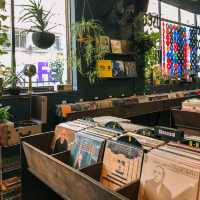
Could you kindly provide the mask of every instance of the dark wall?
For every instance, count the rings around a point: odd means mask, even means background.
[[[2,104],[4,106],[10,106],[11,120],[12,121],[17,121],[28,120],[30,118],[31,104],[30,105],[31,100],[30,96],[24,95],[20,96],[5,96],[0,98],[0,104]]]
[[[106,35],[113,39],[122,39],[133,40],[134,27],[133,25],[134,19],[142,13],[146,11],[148,4],[148,0],[85,0],[76,0],[76,21],[78,21],[83,17],[87,19],[94,19],[99,20],[103,27]],[[89,98],[100,97],[117,96],[121,96],[123,93],[125,96],[134,94],[135,93],[143,93],[144,85],[144,74],[143,69],[144,65],[137,66],[138,75],[137,79],[133,78],[117,79],[103,79],[99,81],[92,86],[87,79],[78,74],[78,89],[83,97],[84,99]],[[117,58],[120,60],[125,60],[127,59]],[[136,58],[131,58],[132,62]],[[85,10],[82,9],[85,7]],[[113,59],[117,59],[116,57]]]

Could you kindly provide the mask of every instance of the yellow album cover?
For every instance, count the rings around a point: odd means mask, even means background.
[[[101,78],[111,78],[112,76],[112,61],[110,60],[98,60],[97,63],[96,67],[97,66],[98,77]]]

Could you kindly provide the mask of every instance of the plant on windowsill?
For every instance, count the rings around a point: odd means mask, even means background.
[[[4,80],[4,85],[3,83],[6,92],[10,94],[11,95],[19,95],[21,91],[21,87],[19,86],[21,86],[23,82],[25,82],[23,78],[21,77],[23,76],[22,72],[18,73],[13,73],[13,72],[10,67],[8,71],[8,72],[5,77]]]
[[[57,57],[53,60],[49,62],[49,67],[51,70],[51,75],[52,77],[55,82],[57,81],[61,84],[63,84],[63,80],[64,64],[64,60],[63,55],[59,54],[61,55],[57,55]]]
[[[96,67],[96,61],[99,60],[103,59],[105,55],[108,51],[100,45],[96,45],[96,42],[104,33],[102,25],[98,21],[91,19],[92,20],[87,20],[83,18],[79,21],[72,25],[72,33],[76,38],[76,42],[77,46],[76,51],[72,51],[70,56],[68,58],[69,63],[74,67],[76,67],[80,74],[85,77],[88,78],[89,82],[92,84],[96,81],[98,77],[98,73]]]
[[[19,20],[22,22],[30,23],[32,25],[28,32],[32,32],[32,40],[34,44],[38,47],[42,49],[46,49],[52,46],[55,41],[55,35],[49,31],[56,27],[58,25],[53,25],[52,27],[48,27],[50,26],[50,22],[54,14],[52,14],[52,10],[45,10],[42,4],[42,1],[40,0],[28,0],[28,4],[24,5],[22,5],[23,7],[23,14],[20,18]]]

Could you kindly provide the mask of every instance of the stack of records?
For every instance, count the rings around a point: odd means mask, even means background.
[[[53,153],[58,153],[63,151],[67,151],[71,150],[71,148],[74,142],[75,134],[76,133],[89,127],[91,127],[95,126],[95,123],[84,120],[74,120],[76,121],[71,121],[57,125],[55,129],[55,132],[51,146],[52,152]]]
[[[154,101],[167,100],[168,98],[168,94],[158,94],[154,95],[149,95],[148,97],[150,101]]]
[[[159,148],[157,147],[161,146],[165,144],[165,142],[157,139],[141,135],[131,132],[128,132],[127,135],[129,135],[133,137],[139,141],[142,145],[144,149],[149,150],[153,149],[154,148]]]
[[[200,113],[200,99],[194,98],[193,99],[185,100],[182,104],[182,111],[195,112]]]
[[[116,190],[130,183],[139,179],[140,178],[142,161],[143,159],[143,151],[139,148],[116,141],[108,140],[105,149],[103,161],[103,167],[100,179],[100,182],[106,187],[112,190]]]
[[[131,105],[135,104],[139,102],[137,97],[135,96],[130,96],[132,97],[128,97],[119,99],[113,100],[113,104],[116,106],[120,106]]]
[[[94,117],[93,120],[97,123],[103,126],[110,122],[115,122],[120,123],[124,122],[126,123],[130,123],[130,120],[116,117],[112,116],[102,116],[98,117]]]
[[[176,99],[177,97],[177,93],[175,92],[172,92],[168,93],[168,98],[171,99]]]
[[[178,98],[182,98],[186,96],[187,92],[185,91],[178,91],[180,92],[176,92],[176,97]]]
[[[21,179],[18,177],[14,177],[4,180],[0,183],[1,199],[4,200],[20,200],[21,198]]]
[[[145,126],[131,123],[123,122],[119,122],[119,125],[127,132],[131,131],[132,132],[136,132],[140,130],[147,130],[151,131],[152,129],[152,128]]]
[[[112,108],[113,106],[113,100],[111,99],[104,99],[106,100],[102,100],[96,101],[97,109],[99,109]]]
[[[105,139],[109,139],[117,137],[123,134],[122,132],[111,129],[106,128],[102,127],[91,127],[84,130],[84,131],[91,135],[94,135]]]
[[[138,102],[139,103],[144,103],[149,102],[149,100],[148,96],[144,95],[142,96],[137,96]]]
[[[199,199],[200,170],[200,154],[195,149],[193,152],[192,148],[184,148],[178,144],[173,143],[173,144],[164,145],[158,149],[154,149],[145,155],[143,163],[142,175],[141,175],[139,195],[139,200],[147,200],[145,199],[154,200],[195,200]]]
[[[83,102],[72,104],[70,104],[71,106],[72,111],[86,111],[95,110],[97,107],[97,105],[95,101],[91,101],[89,102]]]
[[[183,142],[182,140],[182,143],[188,146],[200,149],[200,137],[198,136],[189,136],[185,135],[184,140]]]

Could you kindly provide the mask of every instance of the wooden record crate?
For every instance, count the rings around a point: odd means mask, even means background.
[[[112,191],[103,186],[99,181],[102,167],[102,163],[99,163],[80,170],[75,169],[68,165],[66,163],[70,155],[70,152],[64,152],[55,154],[51,154],[51,142],[53,138],[54,132],[49,132],[23,138],[21,143],[22,147],[21,155],[22,163],[22,200],[32,200],[37,198],[37,200],[49,199],[53,200],[58,199],[83,200],[137,200],[137,197],[139,185],[139,180],[131,183],[116,191]],[[45,191],[39,191],[48,195],[48,193],[53,191],[55,196],[51,195],[50,197],[39,194],[33,196],[37,193],[33,191],[37,185],[40,185],[41,183],[47,186]],[[36,185],[34,182],[35,178],[39,181]],[[25,186],[30,185],[29,189]]]
[[[185,111],[181,111],[180,109],[176,108],[177,109],[172,109],[171,112],[172,124],[179,128],[179,129],[184,131],[186,135],[195,135],[200,136],[200,113]]]

